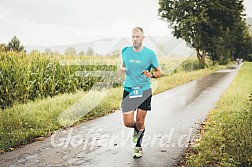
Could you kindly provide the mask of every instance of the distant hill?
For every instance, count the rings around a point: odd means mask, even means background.
[[[65,45],[51,46],[24,46],[28,53],[29,52],[33,50],[45,51],[45,49],[49,48],[54,51],[56,50],[61,53],[65,53],[64,52],[67,48],[72,47],[76,49],[76,50],[78,54],[81,50],[82,51],[86,52],[89,47],[93,49],[95,53],[97,53],[103,55],[108,55],[112,53],[113,51],[120,50],[125,47],[131,45],[131,39],[129,38],[105,38],[99,40],[74,44]],[[147,36],[144,41],[144,46],[146,46],[152,49],[160,56],[188,56],[193,53],[192,49],[186,46],[186,43],[182,40],[176,39],[172,35],[168,36]]]

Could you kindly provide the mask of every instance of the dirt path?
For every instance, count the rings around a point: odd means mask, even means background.
[[[162,166],[173,166],[178,160],[180,156],[185,150],[189,141],[193,139],[199,126],[204,120],[210,110],[218,100],[223,92],[231,82],[240,67],[234,66],[223,70],[218,71],[206,77],[202,78],[153,96],[152,106],[153,110],[148,113],[146,123],[146,130],[143,142],[144,156],[140,159],[133,159],[132,156],[134,146],[131,141],[132,129],[128,129],[123,126],[121,111],[117,111],[104,117],[88,122],[67,130],[57,132],[50,137],[42,141],[35,142],[17,150],[0,155],[0,167],[13,167],[44,166],[48,167],[53,166],[86,166],[90,167],[105,166],[124,166],[151,166],[155,167]]]

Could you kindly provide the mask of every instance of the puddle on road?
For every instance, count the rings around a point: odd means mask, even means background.
[[[231,66],[233,67],[228,67],[225,69],[229,69],[233,70],[238,68],[239,67]]]
[[[186,93],[185,100],[186,105],[190,104],[191,103],[196,99],[200,97],[205,91],[213,87],[218,83],[224,79],[229,73],[227,72],[217,72],[219,73],[214,73],[201,79],[195,81],[195,85],[192,87],[193,91],[191,90],[190,89],[190,94],[188,93]]]

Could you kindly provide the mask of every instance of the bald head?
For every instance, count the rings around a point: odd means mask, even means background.
[[[140,33],[144,34],[143,29],[140,27],[136,27],[132,29],[132,32],[142,32]]]

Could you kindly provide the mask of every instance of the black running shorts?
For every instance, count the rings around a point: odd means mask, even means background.
[[[152,90],[150,89],[146,89],[148,90],[143,91],[143,96],[141,97],[133,98],[129,98],[129,92],[124,89],[123,95],[123,99],[121,105],[123,113],[124,112],[132,111],[138,109],[138,108],[144,110],[151,110],[151,106]]]

